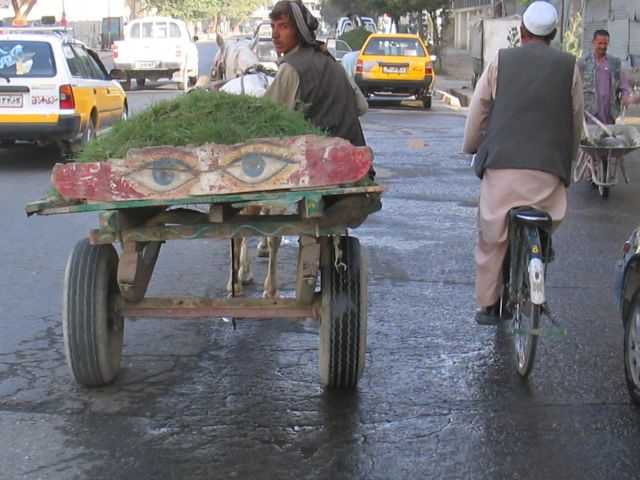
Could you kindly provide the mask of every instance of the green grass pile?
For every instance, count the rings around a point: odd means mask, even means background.
[[[323,135],[322,131],[314,127],[305,120],[300,112],[292,111],[266,98],[258,98],[197,89],[175,99],[159,102],[143,112],[131,117],[126,121],[117,123],[108,133],[89,143],[78,156],[77,162],[95,162],[104,161],[110,158],[124,158],[128,149],[165,145],[177,146],[198,145],[213,143],[229,145],[239,143],[256,138],[277,138],[308,134]]]
[[[358,28],[344,33],[339,38],[347,43],[354,50],[360,50],[364,43],[371,33],[371,32],[363,28]]]

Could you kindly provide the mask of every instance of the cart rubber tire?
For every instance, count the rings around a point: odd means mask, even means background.
[[[533,335],[523,332],[517,332],[517,329],[523,329],[535,330],[539,328],[540,317],[541,313],[541,306],[532,303],[529,288],[529,279],[528,268],[530,257],[528,250],[524,244],[521,248],[521,259],[520,278],[517,280],[519,284],[519,289],[524,293],[521,298],[514,307],[513,318],[513,323],[514,331],[513,336],[514,358],[517,371],[522,378],[527,378],[533,368],[537,346],[538,335]]]
[[[107,385],[116,377],[120,365],[123,343],[124,319],[114,313],[114,304],[120,293],[117,281],[118,255],[112,244],[98,245],[91,245],[88,239],[84,239],[77,243],[68,260],[65,273],[62,317],[65,351],[68,365],[77,382],[87,387]]]
[[[319,338],[320,373],[323,383],[329,388],[355,388],[362,374],[365,365],[368,291],[365,259],[357,237],[341,236],[340,241],[342,256],[339,267],[335,266],[336,254],[332,237],[323,237],[321,245],[321,320]]]
[[[598,161],[598,176],[606,182],[608,181],[607,177],[608,169],[608,163],[600,158]],[[608,198],[610,186],[598,186],[599,195],[603,198]]]
[[[142,77],[140,78],[136,78],[136,82],[137,86],[142,87],[144,87],[146,82],[146,78]]]
[[[640,405],[640,289],[637,289],[635,294],[629,307],[628,314],[624,326],[624,358],[625,376],[628,389],[631,399],[638,405]]]
[[[426,95],[421,98],[422,105],[424,109],[430,109],[432,106],[432,96],[430,95]]]

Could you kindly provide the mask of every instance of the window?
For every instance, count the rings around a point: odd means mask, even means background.
[[[177,24],[173,23],[170,23],[170,38],[179,38],[181,37],[180,30]]]
[[[4,40],[0,42],[0,75],[12,77],[52,77],[56,75],[56,70],[51,45],[47,42]]]

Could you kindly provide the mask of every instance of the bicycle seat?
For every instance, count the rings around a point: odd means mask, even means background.
[[[513,208],[509,211],[510,221],[530,225],[543,229],[545,231],[550,231],[552,226],[552,220],[549,214],[543,211],[530,206],[522,206]]]

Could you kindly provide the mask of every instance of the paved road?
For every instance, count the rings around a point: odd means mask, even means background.
[[[437,103],[431,113],[412,106],[377,103],[363,119],[365,134],[375,153],[379,181],[391,189],[383,198],[383,209],[354,231],[366,249],[369,277],[369,319],[367,365],[359,388],[352,392],[324,391],[318,378],[317,327],[312,321],[268,320],[240,321],[236,330],[220,320],[146,319],[127,323],[121,373],[111,386],[90,390],[76,386],[65,365],[60,320],[63,274],[67,256],[77,241],[98,224],[95,213],[26,218],[23,205],[41,197],[48,188],[53,156],[37,150],[0,151],[0,223],[3,227],[0,252],[0,299],[3,331],[0,346],[0,479],[15,479],[400,478],[635,478],[639,469],[640,410],[630,404],[625,388],[622,361],[622,328],[612,299],[611,272],[624,239],[638,223],[639,156],[628,161],[632,184],[616,186],[605,201],[585,184],[571,186],[569,216],[554,238],[558,258],[549,271],[550,303],[569,331],[568,337],[543,337],[535,369],[527,382],[520,381],[511,364],[508,338],[503,331],[474,325],[472,253],[479,182],[473,176],[466,157],[458,154],[465,115]],[[148,295],[223,296],[226,279],[228,243],[196,240],[165,244]],[[292,295],[295,241],[291,238],[282,246],[280,259],[283,294]],[[265,261],[256,263],[257,279],[265,272]],[[259,295],[256,285],[247,294]]]

